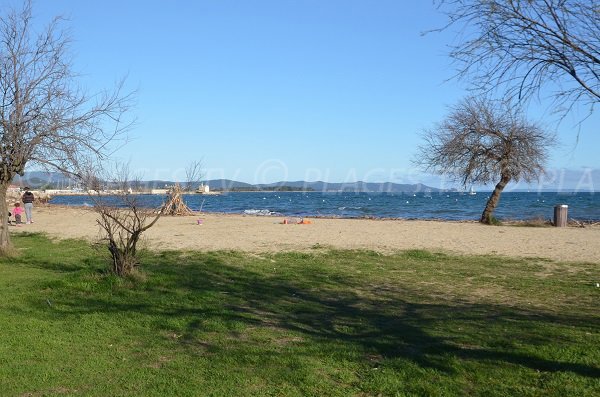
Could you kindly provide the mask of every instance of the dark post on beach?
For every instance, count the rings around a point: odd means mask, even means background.
[[[556,205],[554,208],[554,226],[559,227],[565,227],[567,226],[568,216],[568,205]]]

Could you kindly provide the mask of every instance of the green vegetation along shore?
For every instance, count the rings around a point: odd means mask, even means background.
[[[452,395],[491,396],[590,396],[600,390],[600,322],[598,307],[600,273],[597,264],[513,259],[495,256],[458,256],[422,251],[408,251],[389,256],[367,251],[328,251],[315,247],[314,252],[254,255],[238,252],[176,252],[144,253],[141,274],[134,279],[119,279],[104,273],[105,255],[79,240],[52,241],[40,234],[18,234],[13,237],[20,256],[0,261],[0,389],[5,396],[83,395],[88,396],[375,396]]]

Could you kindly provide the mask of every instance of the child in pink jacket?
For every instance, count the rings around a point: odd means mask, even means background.
[[[15,202],[12,212],[15,218],[15,223],[18,225],[22,224],[21,219],[23,212],[23,208],[19,205],[21,204],[17,202],[16,204]]]

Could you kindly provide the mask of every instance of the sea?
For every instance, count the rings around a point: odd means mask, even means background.
[[[391,193],[307,192],[233,192],[217,195],[188,194],[182,197],[191,210],[206,212],[254,215],[259,216],[365,218],[383,219],[388,218],[413,219],[469,220],[478,220],[489,197],[490,192],[478,192],[472,195],[467,193],[457,192],[429,193]],[[527,220],[536,219],[549,220],[553,218],[553,213],[555,205],[568,205],[568,218],[583,221],[600,221],[600,193],[586,192],[567,193],[545,192],[504,192],[495,213],[496,217],[502,220]],[[54,196],[49,203],[58,205],[77,206],[93,206],[93,200],[87,195]],[[166,195],[138,195],[139,205],[156,208],[166,201]],[[118,206],[118,198],[108,196],[103,199]]]

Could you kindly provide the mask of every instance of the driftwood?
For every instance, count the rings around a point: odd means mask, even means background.
[[[183,192],[179,184],[175,184],[168,192],[167,200],[163,208],[163,214],[167,215],[176,216],[180,216],[193,215],[194,213],[185,203],[183,200],[182,195]]]
[[[600,222],[596,221],[588,220],[590,221],[582,220],[578,220],[571,218],[569,218],[569,226],[574,226],[582,228],[591,227],[595,227],[600,226]]]
[[[586,226],[583,222],[576,220],[572,218],[570,218],[568,224],[572,226],[576,226],[581,228],[585,228]]]

